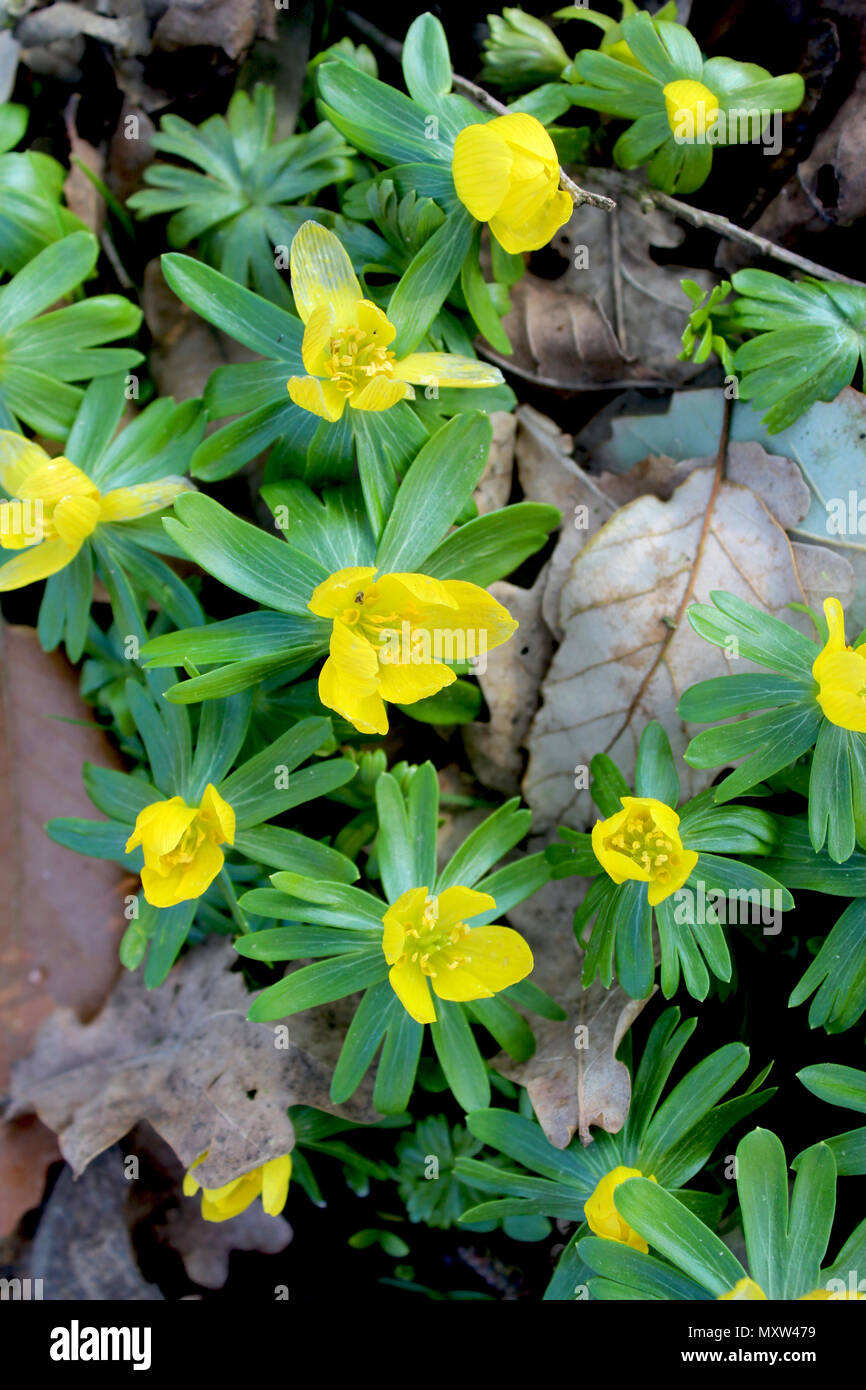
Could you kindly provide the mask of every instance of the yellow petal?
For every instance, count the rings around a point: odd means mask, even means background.
[[[336,323],[342,328],[356,324],[356,304],[362,297],[362,292],[348,256],[340,241],[333,233],[314,221],[303,223],[293,240],[290,257],[291,286],[299,316],[305,324],[318,306],[327,303],[333,306]]]
[[[201,1215],[206,1220],[216,1222],[231,1219],[247,1209],[261,1193],[261,1171],[257,1170],[219,1189],[203,1189]]]
[[[6,492],[13,496],[19,496],[19,487],[33,472],[50,462],[50,458],[42,448],[18,433],[6,430],[0,430],[0,484]]]
[[[505,380],[498,368],[458,354],[430,352],[413,353],[394,364],[394,376],[398,379],[420,385],[434,384],[440,387],[454,387],[475,388],[499,385]]]
[[[823,604],[824,613],[828,626],[828,641],[823,651],[841,651],[845,649],[845,622],[844,611],[840,601],[835,597],[828,597]]]
[[[281,1213],[286,1203],[292,1169],[291,1155],[287,1154],[268,1161],[263,1165],[262,1184],[262,1206],[267,1215],[276,1216]]]
[[[127,842],[126,853],[138,845],[144,845],[157,856],[167,854],[176,848],[195,817],[197,808],[188,806],[180,795],[170,799],[152,803],[138,813],[133,831]]]
[[[311,377],[325,377],[325,365],[331,356],[330,341],[333,333],[335,314],[333,303],[324,303],[317,306],[312,312],[305,326],[302,343],[302,356],[305,369]]]
[[[574,204],[570,195],[563,190],[559,190],[544,200],[527,219],[517,225],[497,216],[490,220],[490,230],[505,251],[513,255],[540,249],[548,244],[557,231],[569,222],[574,210]]]
[[[7,501],[0,499],[0,549],[22,549],[38,544],[45,538],[44,511],[41,502],[37,499]]]
[[[826,718],[835,725],[855,732],[866,732],[866,657],[850,650],[842,650],[823,655],[814,663],[819,669],[820,690],[816,699]]]
[[[370,335],[378,346],[386,347],[394,340],[397,332],[396,328],[387,317],[383,310],[370,300],[362,299],[357,303],[357,326]]]
[[[434,990],[441,998],[453,1001],[465,1001],[487,997],[518,982],[531,973],[534,964],[531,950],[522,936],[512,929],[498,925],[476,927],[454,948],[455,956],[460,962],[455,969],[439,970],[432,982]],[[439,954],[448,959],[452,948],[444,948]]]
[[[87,497],[99,500],[100,493],[97,487],[83,471],[63,456],[44,461],[39,467],[32,470],[19,486],[19,496],[23,498],[39,498],[48,507],[67,497]]]
[[[308,604],[309,609],[317,616],[332,619],[336,617],[353,604],[356,594],[363,590],[376,572],[376,566],[356,566],[346,568],[336,572],[316,587]]]
[[[665,882],[653,878],[650,882],[648,893],[648,900],[651,907],[656,906],[681,888],[685,883],[698,862],[699,856],[695,851],[681,850],[678,856],[679,862],[678,867],[672,869],[670,878]]]
[[[166,477],[153,482],[115,489],[102,496],[100,504],[99,519],[103,522],[120,522],[139,518],[172,505],[176,497],[187,491],[196,490],[189,480],[179,477]]]
[[[365,695],[359,693],[356,687],[351,687],[344,681],[341,669],[332,657],[325,662],[319,677],[318,686],[319,699],[326,707],[334,710],[348,721],[360,732],[368,734],[377,733],[383,735],[388,732],[388,720],[384,703],[378,691]]]
[[[350,406],[354,409],[371,412],[379,412],[389,409],[403,399],[414,399],[414,390],[407,383],[383,374],[378,374],[369,378],[360,389],[352,391],[349,397]]]
[[[289,395],[294,404],[315,415],[332,423],[340,419],[346,404],[346,396],[331,383],[322,381],[314,377],[291,377],[287,384]]]
[[[61,570],[74,559],[79,547],[70,547],[61,540],[49,540],[28,549],[0,567],[0,592],[7,592],[45,578]]]
[[[432,696],[456,681],[456,673],[449,667],[435,661],[403,664],[384,663],[379,666],[378,690],[383,699],[392,703],[407,705]]]
[[[513,149],[532,156],[546,166],[549,170],[558,169],[558,160],[553,140],[544,125],[535,117],[527,113],[515,112],[497,118],[488,126]]]
[[[77,551],[85,539],[93,533],[100,519],[100,502],[95,498],[84,496],[68,496],[61,499],[54,507],[51,520],[52,526],[61,540],[68,546]]]
[[[513,161],[513,155],[504,139],[495,131],[495,122],[470,125],[461,130],[455,139],[452,170],[457,196],[473,217],[485,223],[494,215],[507,194]]]
[[[392,608],[402,611],[414,602],[425,606],[436,605],[457,609],[458,600],[450,596],[447,581],[442,581],[431,576],[410,572],[395,572],[382,575],[375,581],[378,594],[377,608]],[[417,619],[413,613],[413,623]]]
[[[495,909],[496,905],[495,899],[489,894],[458,885],[447,888],[439,894],[437,900],[439,925],[443,929],[457,924],[485,912]]]
[[[756,1282],[750,1278],[746,1277],[738,1281],[730,1291],[719,1296],[718,1301],[767,1301],[767,1296]]]
[[[518,623],[509,613],[506,608],[484,589],[470,582],[458,580],[445,580],[444,585],[448,598],[458,607],[460,625],[473,631],[485,633],[487,650],[494,648],[510,639],[518,627]]]
[[[234,842],[236,823],[235,813],[231,805],[223,798],[212,784],[208,783],[203,794],[200,809],[203,816],[216,822],[220,841],[232,845]]]
[[[423,1024],[436,1022],[436,1014],[431,996],[427,977],[422,972],[419,965],[410,961],[402,966],[393,966],[389,973],[390,984],[409,1015],[417,1022]]]
[[[663,87],[668,123],[672,132],[687,142],[702,140],[719,114],[718,100],[714,93],[701,82],[690,79],[678,79]]]
[[[146,864],[141,873],[142,886],[147,902],[154,907],[165,908],[200,897],[219,874],[224,864],[224,854],[210,839],[203,839],[191,863],[173,866],[168,874],[164,875]]]

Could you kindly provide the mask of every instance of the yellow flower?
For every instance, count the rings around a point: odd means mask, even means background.
[[[663,89],[669,125],[673,133],[680,138],[689,142],[703,139],[720,114],[718,100],[714,93],[702,83],[691,79],[679,79],[665,85]]]
[[[673,809],[655,798],[623,796],[620,800],[624,809],[607,819],[596,822],[592,830],[592,847],[597,859],[614,883],[619,884],[628,879],[649,883],[648,902],[653,908],[683,886],[698,861],[698,853],[684,849],[678,832],[679,816]]]
[[[301,225],[292,242],[290,262],[292,290],[299,315],[305,326],[301,351],[307,376],[290,378],[287,389],[294,404],[330,422],[341,419],[345,406],[364,411],[384,411],[404,399],[414,399],[413,384],[479,388],[503,383],[499,369],[462,355],[434,352],[415,352],[399,360],[389,346],[396,336],[396,328],[373,302],[365,298],[346,252],[336,235],[312,220]]]
[[[490,230],[505,251],[512,254],[539,249],[548,243],[556,231],[570,220],[574,205],[571,196],[559,188],[560,174],[558,157],[549,133],[534,116],[515,112],[484,123],[467,126],[456,136],[452,168],[457,196],[476,220],[489,223]]]
[[[127,853],[141,844],[146,865],[140,874],[146,902],[159,909],[201,896],[219,873],[224,863],[224,856],[219,846],[224,843],[233,844],[235,832],[235,812],[211,784],[207,784],[200,807],[190,807],[180,796],[150,804],[138,814],[134,829],[125,846]]]
[[[63,456],[52,458],[35,443],[12,431],[0,430],[0,483],[13,500],[0,503],[0,547],[25,552],[0,567],[0,592],[12,590],[52,575],[68,565],[99,524],[129,521],[169,506],[180,493],[194,486],[182,477],[168,477],[155,482],[114,489],[104,495],[80,468]]]
[[[826,1300],[835,1301],[866,1301],[866,1294],[851,1289],[847,1289],[841,1292],[823,1288],[814,1290],[800,1297],[797,1301],[822,1301]]]
[[[866,732],[866,644],[862,644],[855,650],[845,645],[844,614],[840,601],[836,598],[827,598],[823,606],[829,629],[828,640],[812,666],[812,673],[820,688],[817,700],[826,718],[835,725],[852,731]]]
[[[391,968],[389,978],[392,988],[412,1018],[421,1023],[434,1023],[437,1017],[430,992],[430,985],[440,999],[459,1002],[488,998],[525,978],[533,968],[533,958],[527,942],[513,929],[497,925],[471,927],[462,920],[497,908],[493,896],[461,886],[449,887],[437,896],[431,896],[426,886],[405,891],[384,915],[383,951]]]
[[[192,1174],[194,1168],[208,1156],[206,1150],[193,1164],[183,1179],[184,1196],[194,1196],[198,1191],[202,1191],[201,1216],[208,1221],[217,1222],[230,1219],[247,1209],[257,1197],[261,1196],[264,1211],[271,1216],[280,1215],[286,1203],[292,1167],[292,1157],[287,1154],[268,1161],[229,1183],[214,1189],[202,1188]]]
[[[598,1236],[625,1244],[644,1253],[648,1251],[648,1244],[620,1215],[614,1203],[614,1192],[620,1184],[632,1178],[644,1176],[640,1170],[620,1165],[613,1169],[600,1180],[584,1207],[584,1213],[591,1230]],[[656,1178],[652,1176],[648,1180],[656,1182]]]
[[[488,650],[507,641],[519,624],[480,586],[465,581],[437,579],[414,573],[381,574],[373,583],[376,567],[352,567],[338,571],[316,588],[307,606],[316,615],[333,621],[329,655],[320,674],[318,689],[322,703],[342,715],[362,733],[387,733],[388,723],[384,701],[407,705],[434,694],[457,679],[446,662],[485,657]]]

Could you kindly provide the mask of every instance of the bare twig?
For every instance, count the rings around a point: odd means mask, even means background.
[[[776,244],[768,239],[736,224],[723,216],[681,201],[661,191],[630,179],[627,175],[612,170],[611,175],[623,192],[643,205],[660,207],[696,227],[710,230],[727,239],[747,246],[762,255],[782,262],[808,274],[827,281],[861,287],[864,283],[822,265]]]
[[[711,522],[712,515],[724,474],[733,405],[732,399],[725,396],[723,417],[712,485],[688,581],[678,608],[657,656],[649,668],[631,702],[622,723],[603,751],[608,753],[629,725],[656,671],[663,660],[678,629],[691,599]]]
[[[499,115],[510,115],[509,108],[493,97],[478,85],[454,73],[453,78],[453,88],[484,109]],[[583,189],[560,167],[560,185],[571,197],[576,207],[586,204],[611,212],[616,205],[614,199]],[[385,34],[363,17],[347,10],[346,17],[358,31],[399,61],[402,54],[402,45]]]

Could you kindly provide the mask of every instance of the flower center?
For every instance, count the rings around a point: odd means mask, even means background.
[[[361,328],[355,326],[339,330],[330,340],[331,355],[325,366],[326,374],[340,391],[347,395],[361,387],[371,378],[381,374],[392,378],[396,358],[395,353],[377,343],[373,335]]]
[[[164,863],[171,866],[187,864],[193,861],[198,850],[205,836],[205,832],[198,820],[195,820],[186,831],[177,847],[162,857]]]
[[[445,928],[440,927],[438,921],[438,900],[428,895],[419,920],[414,924],[405,924],[405,950],[395,962],[397,969],[410,962],[418,964],[423,974],[434,979],[441,970],[456,970],[459,966],[471,963],[471,955],[467,954],[464,945],[471,932],[470,927],[461,922]]]
[[[624,855],[649,873],[651,878],[662,883],[670,880],[672,870],[676,870],[680,864],[678,848],[670,838],[658,829],[649,813],[644,810],[635,810],[630,813],[624,825],[609,841],[609,847]]]

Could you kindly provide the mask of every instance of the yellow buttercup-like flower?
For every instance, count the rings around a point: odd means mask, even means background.
[[[597,1236],[619,1242],[646,1253],[649,1247],[647,1243],[624,1219],[617,1210],[614,1201],[614,1192],[620,1184],[632,1178],[645,1176],[640,1170],[621,1165],[613,1169],[600,1180],[584,1207],[584,1213],[591,1230]],[[656,1183],[655,1177],[651,1176],[649,1180]]]
[[[288,1154],[268,1161],[229,1183],[215,1189],[201,1188],[192,1171],[207,1157],[207,1151],[197,1158],[183,1180],[184,1196],[194,1196],[200,1189],[202,1193],[201,1216],[208,1221],[217,1222],[231,1219],[245,1210],[261,1195],[263,1210],[269,1215],[278,1216],[286,1204],[293,1160]]]
[[[385,701],[408,705],[434,694],[457,679],[448,662],[485,658],[487,651],[506,641],[519,626],[504,607],[479,586],[465,581],[437,579],[417,573],[376,574],[376,567],[352,567],[338,571],[316,588],[307,606],[314,614],[333,621],[330,652],[319,677],[318,692],[322,703],[343,716],[361,732],[385,734],[388,729]]]
[[[558,229],[569,221],[574,207],[571,196],[559,188],[560,176],[559,162],[552,139],[539,120],[523,112],[497,117],[486,123],[467,126],[456,137],[451,168],[458,197],[476,220],[489,223],[490,231],[506,252],[515,254],[538,249],[546,245]]]
[[[143,848],[145,864],[140,875],[145,897],[150,906],[164,908],[201,896],[223,868],[224,856],[219,846],[224,843],[233,844],[235,832],[235,813],[212,784],[208,784],[199,807],[187,805],[180,796],[150,804],[138,814],[133,832],[125,845],[126,853],[138,846]]]
[[[475,388],[502,384],[503,378],[499,369],[462,355],[437,352],[414,352],[399,360],[389,346],[396,337],[396,329],[379,307],[364,296],[347,254],[336,235],[312,220],[301,225],[292,242],[290,261],[292,290],[299,315],[305,326],[301,352],[307,376],[290,378],[287,388],[294,404],[330,422],[340,419],[347,404],[355,410],[384,411],[404,399],[414,399],[413,384]]]
[[[463,920],[497,908],[495,899],[486,893],[460,886],[449,887],[437,896],[430,896],[427,886],[406,890],[384,914],[383,952],[390,966],[389,982],[408,1013],[419,1023],[434,1023],[437,1017],[430,989],[441,999],[462,1002],[487,998],[525,978],[533,969],[533,958],[527,942],[513,929],[499,925],[471,927]]]
[[[655,798],[622,796],[623,810],[595,824],[591,834],[593,853],[615,884],[619,884],[628,879],[649,883],[648,898],[653,908],[683,886],[698,861],[698,853],[684,849],[678,832],[679,816],[673,809]]]
[[[701,82],[689,79],[680,79],[666,84],[663,89],[669,126],[676,137],[688,142],[703,140],[709,130],[715,123],[720,113],[717,96]]]
[[[52,575],[67,566],[99,524],[133,520],[169,506],[180,493],[194,486],[181,477],[168,477],[155,482],[114,489],[103,495],[81,468],[62,456],[51,458],[41,447],[12,431],[0,430],[0,484],[13,500],[0,503],[0,548],[23,552],[0,567],[0,593],[12,590]]]
[[[852,731],[866,732],[866,642],[854,650],[845,644],[844,613],[838,598],[827,598],[823,605],[829,631],[828,640],[812,666],[812,673],[820,688],[817,700],[826,718],[835,725]]]

